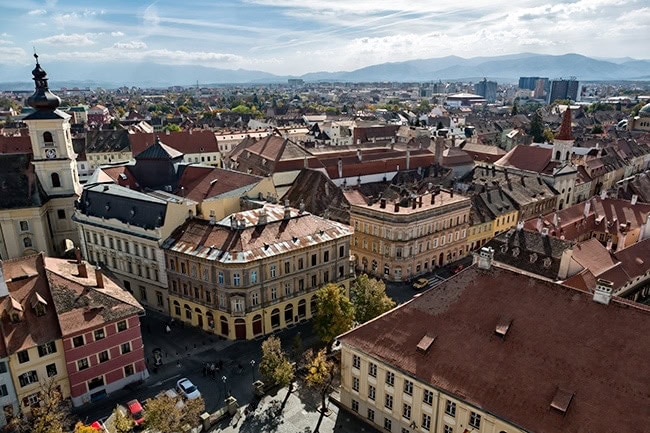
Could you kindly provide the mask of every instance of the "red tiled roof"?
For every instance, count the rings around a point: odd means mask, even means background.
[[[555,138],[558,140],[563,140],[570,141],[574,139],[572,135],[572,128],[571,124],[572,120],[572,116],[570,107],[567,107],[563,115],[563,119],[561,125],[560,130],[558,134]]]
[[[611,268],[616,262],[613,258],[608,250],[595,238],[591,238],[589,239],[577,244],[573,249],[572,256],[573,259],[584,268],[589,269],[594,275],[598,275],[607,269]]]
[[[179,188],[183,187],[182,196],[195,201],[200,202],[207,198],[216,196],[241,188],[257,184],[263,178],[243,173],[219,168],[212,168],[197,166],[189,166],[185,168],[179,182]],[[177,190],[178,195],[182,194]]]
[[[650,392],[650,370],[642,368],[650,357],[650,333],[638,331],[650,328],[650,309],[614,298],[608,306],[594,302],[590,294],[496,267],[485,271],[472,266],[400,307],[339,337],[344,349],[349,345],[410,375],[528,431],[609,433],[619,431],[642,433],[650,423]],[[558,388],[572,392],[573,398],[565,414],[550,408]],[[495,327],[503,316],[511,317],[512,323],[504,339],[496,334]],[[437,335],[428,353],[417,352],[417,345],[424,335]]]
[[[213,132],[201,130],[193,130],[191,134],[189,131],[171,132],[169,134],[139,133],[129,134],[129,138],[132,154],[137,155],[153,144],[157,135],[164,144],[184,154],[194,154],[204,152],[218,152],[219,150],[217,141]]]
[[[32,154],[32,149],[30,137],[28,135],[14,136],[9,136],[9,137],[0,135],[0,154],[13,154],[17,153],[22,154]]]
[[[552,154],[552,149],[548,149],[536,146],[529,146],[519,145],[510,150],[507,154],[495,162],[495,165],[503,167],[512,167],[539,173],[544,172],[551,160]]]

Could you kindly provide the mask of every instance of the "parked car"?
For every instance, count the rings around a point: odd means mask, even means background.
[[[140,402],[136,399],[127,402],[127,407],[130,415],[133,420],[135,425],[137,426],[141,425],[144,421],[144,411],[142,406]]]
[[[412,285],[413,288],[417,290],[419,290],[427,287],[429,283],[429,280],[425,278],[418,278]]]
[[[189,400],[198,399],[196,398],[202,397],[198,389],[188,378],[183,378],[177,381],[177,389],[180,394]]]

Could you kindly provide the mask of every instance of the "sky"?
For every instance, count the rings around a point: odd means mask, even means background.
[[[352,70],[373,64],[454,55],[467,58],[530,52],[544,54],[577,53],[598,58],[650,58],[650,3],[646,0],[578,0],[562,2],[553,0],[453,0],[162,0],[151,2],[132,0],[97,1],[93,0],[0,0],[0,67],[32,64],[34,47],[43,62],[54,58],[72,62],[106,63],[148,61],[163,64],[201,65],[221,68],[259,70],[282,75],[299,75],[307,72]]]

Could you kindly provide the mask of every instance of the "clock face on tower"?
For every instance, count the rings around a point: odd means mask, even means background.
[[[51,159],[53,159],[57,157],[56,149],[46,149],[45,154],[46,158]]]

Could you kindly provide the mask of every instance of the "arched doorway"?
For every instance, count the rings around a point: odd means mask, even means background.
[[[363,272],[367,272],[368,266],[368,259],[366,257],[362,257],[362,270]]]
[[[310,312],[312,318],[316,312],[317,308],[317,302],[316,295],[314,295],[311,297],[310,306]]]
[[[302,319],[306,317],[306,303],[305,299],[301,299],[298,303],[298,315],[299,319]]]
[[[246,323],[244,319],[239,318],[235,320],[235,329],[236,339],[241,340],[245,340],[246,338]]]
[[[202,312],[198,307],[194,309],[197,317],[197,326],[203,330],[204,324]]]
[[[444,253],[440,253],[439,258],[439,262],[438,266],[443,266],[444,262]]]
[[[285,325],[287,325],[293,323],[293,304],[290,303],[285,306],[284,315]]]
[[[228,321],[226,317],[221,315],[220,320],[221,334],[226,337],[230,336],[229,335],[229,330]]]
[[[280,310],[276,308],[272,311],[271,316],[271,325],[273,329],[280,327]]]
[[[209,328],[214,331],[215,325],[214,317],[211,311],[208,311],[206,314],[207,323]]]
[[[262,316],[258,314],[258,315],[254,316],[253,321],[253,335],[255,336],[259,335],[263,333],[262,320]]]

